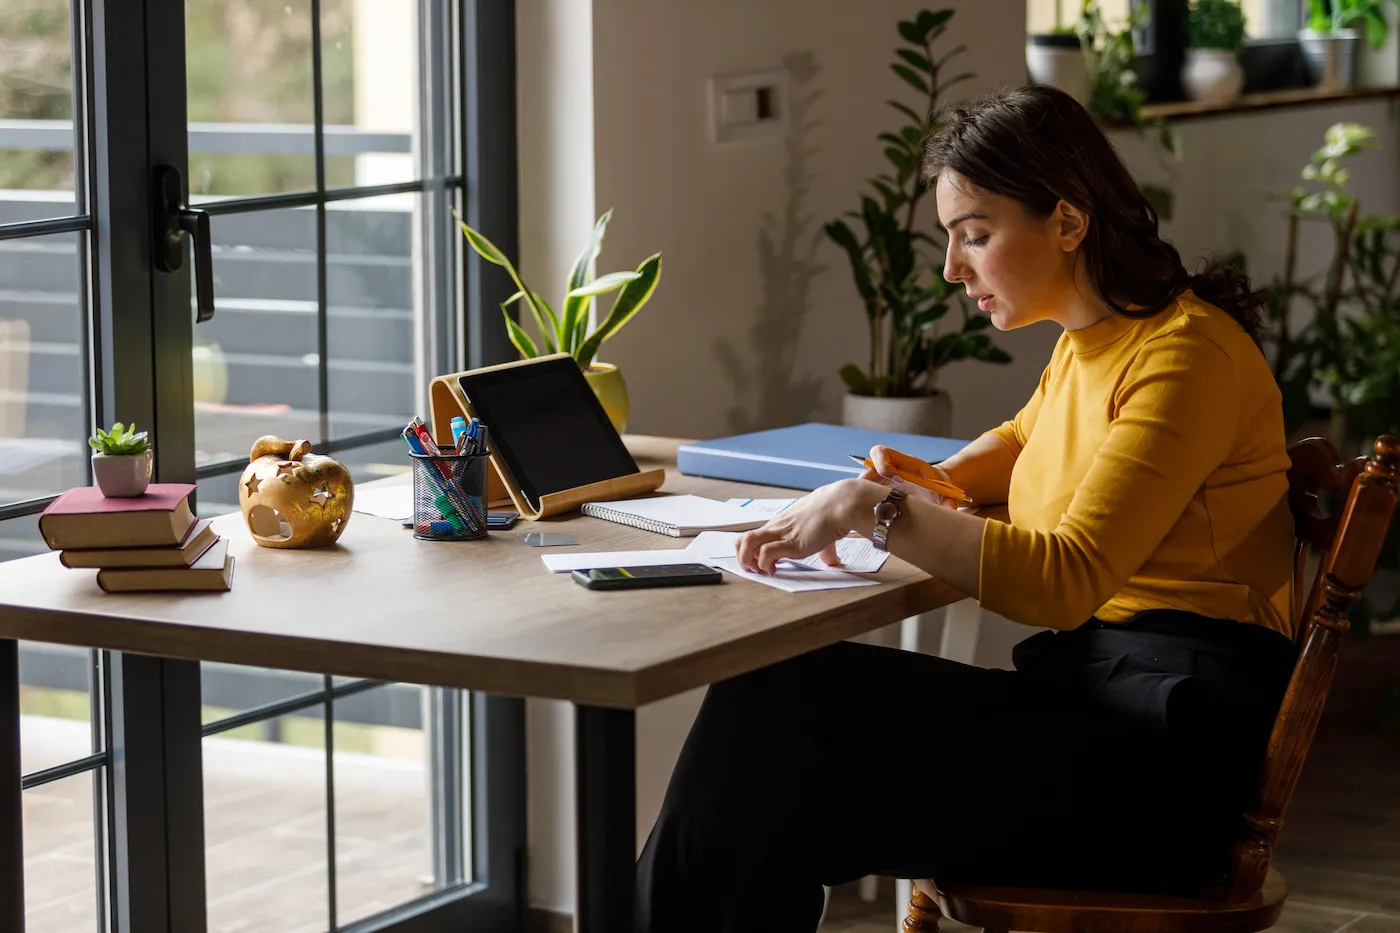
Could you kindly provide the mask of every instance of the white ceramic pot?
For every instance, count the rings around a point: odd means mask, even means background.
[[[1193,49],[1188,49],[1181,74],[1182,84],[1190,100],[1211,104],[1226,104],[1238,98],[1244,86],[1244,72],[1236,52],[1219,49]]]
[[[131,455],[107,455],[96,452],[92,455],[92,468],[95,481],[105,497],[133,497],[143,495],[151,480],[153,459],[151,450],[141,454]]]
[[[952,413],[951,398],[947,393],[936,391],[929,395],[898,398],[884,398],[846,393],[843,403],[843,425],[879,431],[942,437],[950,436],[952,428]]]
[[[1090,97],[1090,82],[1084,58],[1077,36],[1052,34],[1028,35],[1025,53],[1028,74],[1032,83],[1050,85],[1059,88],[1087,107]]]
[[[1354,87],[1358,54],[1362,34],[1356,30],[1346,29],[1335,32],[1323,32],[1311,30],[1300,30],[1298,37],[1310,78],[1315,86],[1333,90]]]

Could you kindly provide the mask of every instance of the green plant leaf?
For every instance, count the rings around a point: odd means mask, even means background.
[[[853,363],[849,363],[839,368],[839,375],[850,391],[857,395],[872,396],[876,394],[876,387],[872,380],[860,367]]]
[[[555,352],[559,347],[556,338],[560,323],[555,313],[548,303],[537,293],[532,292],[531,296],[536,304],[544,313],[547,321],[541,323],[541,338],[546,348],[546,352]],[[548,328],[544,328],[544,323],[548,323]]]
[[[102,445],[97,437],[90,437],[88,440],[88,445],[95,450],[102,451]]]
[[[907,149],[908,145],[907,141],[902,137],[889,132],[885,132],[878,135],[877,139],[889,143],[895,147]]]
[[[907,178],[912,170],[913,166],[912,158],[906,150],[887,146],[884,152],[885,156],[897,170],[900,178]]]
[[[890,68],[903,80],[922,93],[926,95],[930,93],[930,88],[923,76],[904,65],[898,64],[891,64]]]
[[[523,295],[542,337],[552,345],[553,335],[540,308],[534,299],[534,292],[526,287],[514,266],[497,247],[479,233],[471,228],[457,215],[455,208],[451,208],[453,214],[472,248],[485,259],[505,268],[518,289]]]
[[[851,265],[854,280],[858,291],[866,305],[868,315],[873,315],[876,293],[865,257],[864,251],[853,233],[845,222],[836,219],[825,225],[824,230],[828,237],[846,252]]]
[[[524,359],[539,357],[539,351],[534,342],[526,332],[509,314],[506,307],[506,303],[502,303],[502,312],[506,323],[509,339]]]
[[[888,105],[905,115],[915,124],[921,126],[927,122],[927,117],[920,117],[911,107],[892,99],[885,101]]]
[[[638,268],[634,277],[623,284],[607,317],[592,335],[585,340],[575,357],[580,367],[588,367],[603,343],[619,330],[648,302],[655,290],[661,276],[662,264],[661,254],[657,253],[645,260]]]
[[[903,60],[915,68],[919,69],[923,72],[928,73],[932,71],[932,64],[928,58],[921,54],[907,49],[899,49],[896,52]]]
[[[592,282],[570,291],[567,297],[578,298],[584,298],[596,296],[611,292],[640,277],[639,272],[613,272],[599,277]]]
[[[935,62],[935,67],[941,70],[954,57],[967,51],[968,47],[965,45],[959,45],[954,48],[945,54]]]
[[[567,291],[571,292],[588,283],[592,276],[593,263],[601,251],[612,212],[611,208],[598,218],[587,245],[577,258],[570,272]],[[578,321],[587,317],[588,298],[583,296],[572,298],[566,296],[558,331],[558,346],[571,352],[577,349],[579,340],[574,339],[578,331]]]
[[[912,21],[900,21],[897,26],[900,36],[909,42],[918,45],[922,45],[925,33]]]
[[[916,19],[917,25],[927,33],[944,26],[949,22],[954,14],[953,9],[945,9],[938,12],[922,11]]]

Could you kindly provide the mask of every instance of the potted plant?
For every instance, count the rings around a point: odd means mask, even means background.
[[[93,449],[92,467],[94,478],[105,497],[133,497],[142,495],[150,483],[152,471],[152,453],[146,431],[136,432],[134,424],[129,426],[117,421],[108,432],[98,427],[96,434],[87,441]]]
[[[1240,96],[1244,82],[1244,72],[1239,60],[1245,34],[1245,19],[1242,9],[1236,0],[1196,0],[1189,9],[1187,21],[1188,47],[1181,75],[1182,84],[1191,100],[1213,104],[1229,103]]]
[[[1328,89],[1349,88],[1355,85],[1358,51],[1363,27],[1372,49],[1379,49],[1385,42],[1389,29],[1384,7],[1387,0],[1308,0],[1309,18],[1307,28],[1299,32],[1299,41],[1310,76],[1315,85]],[[1400,7],[1400,0],[1389,1]]]
[[[612,210],[598,218],[589,241],[571,269],[561,309],[558,315],[542,296],[527,287],[507,257],[484,236],[457,218],[469,244],[484,259],[505,268],[518,290],[501,305],[511,342],[524,359],[565,351],[573,356],[619,434],[625,431],[630,407],[625,383],[616,366],[595,361],[601,345],[620,330],[652,297],[661,275],[661,253],[657,253],[644,260],[634,272],[613,272],[594,278],[593,265],[600,252]],[[538,331],[538,343],[510,316],[509,307],[518,301],[528,308]],[[590,328],[591,306],[593,298],[617,291],[610,311],[596,327]]]
[[[943,78],[948,61],[964,49],[960,46],[936,58],[932,47],[945,31],[954,11],[921,11],[915,19],[898,23],[898,32],[908,47],[897,49],[892,71],[922,95],[916,109],[894,99],[887,103],[909,121],[895,132],[880,134],[891,169],[870,180],[871,192],[862,196],[859,210],[847,214],[859,224],[859,234],[841,218],[825,225],[826,235],[846,253],[867,320],[870,341],[867,365],[847,364],[839,372],[848,389],[843,406],[843,420],[848,425],[911,433],[947,435],[951,428],[951,401],[936,388],[936,376],[942,366],[965,357],[1003,364],[1011,359],[982,332],[991,324],[989,317],[969,314],[963,301],[943,279],[940,258],[945,246],[918,226],[934,227],[917,209],[929,191],[920,173],[922,143],[933,127],[939,96],[950,86],[973,76],[969,73]],[[956,306],[961,313],[954,327],[939,333],[938,324]]]
[[[1027,71],[1030,82],[1058,87],[1087,107],[1090,99],[1090,84],[1079,37],[1076,31],[1074,22],[1063,22],[1061,10],[1061,0],[1054,0],[1054,27],[1048,32],[1028,34],[1025,51]]]

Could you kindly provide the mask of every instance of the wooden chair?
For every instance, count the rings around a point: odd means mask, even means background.
[[[1244,815],[1240,836],[1233,847],[1227,880],[1219,887],[1185,896],[1171,896],[939,884],[917,880],[903,928],[906,933],[935,933],[942,915],[996,933],[1013,930],[1040,933],[1171,933],[1176,931],[1246,933],[1267,929],[1277,921],[1289,890],[1283,877],[1270,865],[1282,818],[1297,782],[1333,677],[1340,640],[1348,630],[1347,611],[1369,582],[1397,502],[1397,485],[1400,481],[1400,438],[1384,435],[1375,441],[1374,456],[1339,465],[1335,448],[1325,439],[1311,438],[1290,446],[1289,500],[1296,531],[1294,574],[1296,637],[1300,653],[1276,721],[1264,761],[1257,804]],[[1322,551],[1322,562],[1304,603],[1301,599],[1309,547]],[[1319,496],[1350,490],[1340,513],[1326,515]]]

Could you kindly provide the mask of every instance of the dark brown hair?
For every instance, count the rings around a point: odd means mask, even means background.
[[[1048,86],[1032,86],[992,95],[974,103],[952,107],[939,114],[934,131],[925,142],[922,169],[930,184],[945,170],[951,170],[984,191],[1016,200],[1031,217],[1047,218],[1062,200],[1090,215],[1089,229],[1079,251],[1096,295],[1115,313],[1137,319],[1159,313],[1185,289],[1230,314],[1256,341],[1260,307],[1267,302],[1267,293],[1253,291],[1246,275],[1213,259],[1198,275],[1186,272],[1177,249],[1159,236],[1159,218],[1086,108],[1064,92]]]

